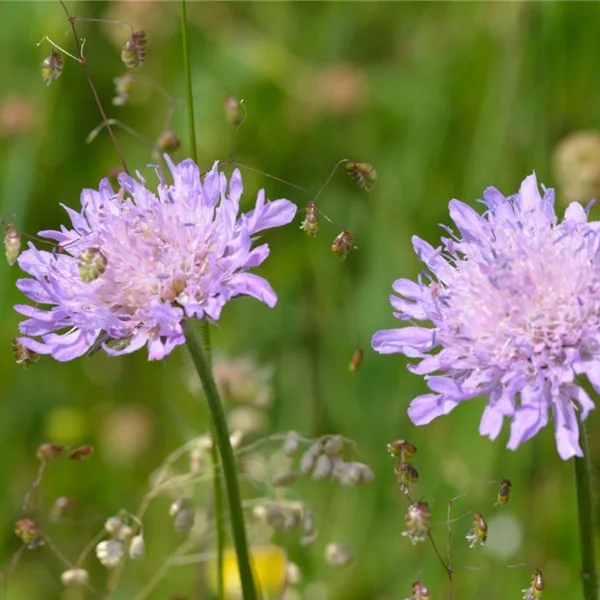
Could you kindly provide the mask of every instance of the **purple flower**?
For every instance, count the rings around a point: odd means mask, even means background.
[[[512,422],[508,447],[513,450],[543,429],[552,413],[558,452],[563,459],[581,455],[578,420],[585,420],[594,404],[575,376],[584,374],[596,391],[600,391],[600,231],[598,222],[587,222],[587,214],[580,204],[572,203],[560,224],[554,212],[554,191],[548,188],[541,197],[534,174],[525,179],[517,195],[506,197],[493,187],[485,189],[483,202],[488,209],[481,215],[459,200],[452,200],[448,206],[459,233],[445,227],[449,235],[437,249],[417,237],[412,238],[416,253],[430,271],[421,274],[417,282],[399,278],[392,287],[398,295],[390,297],[397,318],[408,323],[406,327],[376,332],[371,346],[382,354],[399,353],[421,361],[408,367],[411,372],[424,376],[431,392],[413,399],[408,409],[410,419],[421,426],[450,411],[461,402],[485,395],[489,398],[480,423],[479,433],[495,440],[506,416]]]
[[[116,194],[107,179],[102,180],[98,191],[86,189],[81,194],[82,212],[77,212],[65,206],[73,228],[61,227],[61,231],[41,231],[39,236],[58,241],[59,252],[40,251],[32,244],[19,258],[20,268],[33,277],[19,280],[17,285],[36,305],[17,305],[14,309],[28,318],[20,323],[21,342],[26,348],[41,354],[49,354],[59,361],[71,360],[101,346],[109,355],[129,354],[147,344],[150,360],[163,359],[176,346],[185,342],[183,324],[185,317],[217,321],[225,303],[236,296],[251,295],[273,308],[278,300],[268,281],[248,271],[264,262],[270,252],[267,243],[251,248],[259,231],[288,224],[294,217],[297,207],[287,200],[265,201],[264,190],[259,191],[254,210],[238,217],[240,199],[243,187],[239,170],[233,172],[227,190],[227,179],[216,163],[201,181],[198,166],[190,159],[175,165],[165,156],[173,177],[172,186],[160,181],[156,194],[147,189],[143,180],[137,181],[125,174],[119,176],[120,191]]]

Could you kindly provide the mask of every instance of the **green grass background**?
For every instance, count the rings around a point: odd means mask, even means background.
[[[355,232],[357,249],[341,265],[329,250],[337,230],[324,223],[317,239],[305,238],[296,224],[267,234],[272,254],[261,270],[280,296],[274,311],[249,298],[229,303],[212,335],[214,347],[236,356],[249,352],[275,367],[276,402],[270,413],[269,433],[294,428],[309,433],[338,432],[354,440],[376,473],[372,486],[343,489],[329,482],[303,486],[303,494],[321,514],[321,537],[314,547],[300,548],[296,539],[287,548],[303,570],[304,582],[326,581],[331,600],[392,600],[409,597],[411,581],[422,576],[436,598],[447,598],[445,575],[429,546],[413,548],[403,536],[405,503],[398,491],[386,442],[407,437],[420,448],[415,463],[422,477],[415,493],[432,499],[439,543],[445,546],[445,499],[469,492],[453,509],[457,515],[474,508],[492,516],[496,487],[486,482],[508,476],[513,482],[513,498],[502,511],[516,521],[524,539],[513,555],[500,559],[484,549],[469,550],[463,537],[470,520],[454,524],[451,553],[455,567],[529,563],[545,573],[548,600],[580,598],[576,514],[571,464],[559,460],[550,426],[516,452],[505,450],[508,427],[495,443],[477,435],[484,399],[472,401],[425,428],[414,428],[405,416],[409,400],[426,389],[419,377],[408,374],[402,357],[376,355],[369,346],[374,331],[395,326],[388,298],[394,279],[416,276],[420,268],[410,247],[413,233],[435,244],[452,196],[473,203],[489,184],[511,194],[533,169],[547,186],[556,185],[550,163],[554,147],[568,132],[600,127],[599,3],[582,2],[426,2],[189,3],[198,151],[203,168],[230,154],[234,131],[224,118],[223,101],[227,91],[244,100],[249,116],[238,134],[238,161],[309,189],[309,195],[253,172],[244,171],[246,210],[258,188],[265,187],[269,198],[286,197],[303,207],[341,157],[374,163],[380,177],[371,194],[358,189],[340,169],[319,200],[322,211]],[[123,507],[134,510],[148,486],[148,475],[170,451],[206,428],[206,409],[188,392],[182,373],[186,353],[179,349],[164,363],[148,363],[144,352],[121,358],[94,357],[63,365],[44,358],[29,371],[16,366],[9,348],[19,320],[11,305],[23,300],[14,285],[19,269],[1,264],[0,443],[0,564],[7,565],[20,544],[11,531],[37,467],[35,447],[51,438],[68,444],[91,443],[97,450],[90,462],[53,464],[40,490],[40,522],[55,496],[77,496],[88,521],[83,525],[49,525],[49,533],[67,556],[74,559],[105,517]],[[0,129],[0,212],[30,233],[66,222],[59,201],[76,208],[81,188],[94,187],[118,161],[105,131],[89,146],[84,139],[101,120],[80,66],[66,58],[63,76],[46,89],[38,68],[51,46],[35,46],[45,34],[72,51],[64,13],[57,2],[1,2],[0,7],[0,104],[11,98],[32,111],[19,131]],[[113,78],[125,72],[118,56],[128,27],[80,23],[89,68],[108,112],[153,140],[160,134],[167,104],[151,83],[160,84],[173,98],[184,99],[178,2],[70,2],[72,13],[82,17],[125,19],[148,33],[148,59],[139,73],[150,79],[136,86],[136,104],[112,107]],[[86,597],[62,594],[59,561],[48,549],[25,552],[8,579],[8,600]],[[532,570],[499,568],[456,572],[453,598],[519,599]],[[128,570],[115,599],[130,600],[176,544],[163,501],[146,521],[148,557]],[[126,405],[142,409],[151,426],[151,444],[132,462],[117,461],[103,443],[109,416]],[[151,598],[197,598],[198,567],[179,567],[170,572]],[[148,148],[124,131],[116,131],[130,166],[154,181]],[[337,570],[324,564],[323,544],[333,538],[349,543],[357,558],[351,566]],[[186,157],[186,117],[183,103],[175,110],[173,128],[185,142],[177,157]],[[348,362],[357,344],[365,348],[365,362],[357,374],[348,373]],[[597,414],[590,417],[592,459],[600,463]],[[106,574],[92,555],[86,563],[99,589]]]

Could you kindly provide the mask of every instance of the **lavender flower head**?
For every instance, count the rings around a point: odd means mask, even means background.
[[[268,281],[248,271],[264,262],[270,252],[267,243],[251,248],[259,231],[288,224],[294,217],[297,207],[287,200],[265,201],[264,190],[259,191],[254,210],[238,216],[243,185],[239,171],[234,170],[229,183],[216,164],[201,180],[198,166],[189,158],[176,165],[166,156],[173,178],[172,186],[160,181],[156,194],[147,189],[143,180],[137,181],[125,173],[119,176],[120,191],[116,194],[107,179],[102,180],[98,191],[87,189],[81,193],[81,213],[64,206],[71,220],[72,229],[62,226],[60,231],[42,231],[39,235],[59,242],[59,252],[40,251],[32,244],[19,258],[20,268],[33,277],[18,280],[17,285],[36,305],[18,305],[14,308],[28,319],[20,322],[21,344],[34,352],[51,355],[59,361],[73,360],[100,345],[110,355],[130,353],[147,344],[150,359],[164,359],[177,345],[185,343],[183,324],[186,317],[217,321],[225,303],[233,297],[244,295],[252,296],[273,307],[278,300]]]
[[[552,414],[558,452],[563,459],[581,455],[578,419],[584,420],[595,405],[576,380],[576,375],[585,375],[596,391],[600,392],[600,230],[597,222],[587,222],[587,214],[580,204],[570,203],[560,224],[554,210],[554,190],[546,189],[541,197],[534,174],[524,179],[518,194],[506,197],[493,187],[485,189],[483,202],[488,209],[481,215],[458,199],[449,202],[450,215],[458,229],[457,235],[450,228],[439,249],[414,236],[414,250],[430,271],[421,274],[417,282],[399,278],[392,287],[399,296],[390,297],[398,319],[412,323],[402,328],[376,332],[371,342],[374,349],[382,354],[399,353],[421,361],[408,367],[411,372],[424,376],[431,392],[414,398],[407,411],[416,425],[424,425],[463,402],[483,395],[489,398],[480,423],[480,434],[496,439],[506,416],[512,422],[508,447],[513,450],[543,429]]]

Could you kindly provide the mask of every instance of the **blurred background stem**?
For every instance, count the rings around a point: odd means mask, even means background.
[[[575,457],[575,476],[581,555],[581,574],[583,585],[583,600],[598,600],[598,577],[597,573],[594,541],[595,533],[593,514],[593,500],[591,484],[591,462],[585,425],[580,423],[580,440],[583,453],[583,458]]]

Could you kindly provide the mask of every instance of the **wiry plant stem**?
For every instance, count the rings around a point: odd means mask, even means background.
[[[579,529],[582,569],[581,573],[583,589],[583,600],[598,600],[598,577],[595,554],[594,537],[595,533],[593,514],[593,501],[591,481],[591,464],[586,430],[584,424],[580,423],[580,441],[583,452],[583,458],[574,457],[576,494],[577,498]]]
[[[213,423],[215,442],[220,454],[222,471],[229,503],[230,518],[244,600],[257,600],[257,595],[249,557],[244,519],[234,454],[230,441],[228,428],[225,415],[221,401],[203,343],[201,333],[196,326],[201,322],[187,320],[185,331],[187,345],[201,380]]]
[[[128,167],[113,130],[104,110],[97,91],[88,69],[86,60],[82,54],[82,45],[76,29],[76,17],[72,16],[66,6],[63,0],[59,0],[68,18],[73,34],[77,52],[77,58],[85,73],[89,85],[91,89],[97,106],[101,115],[104,124],[109,134],[119,159],[125,172],[129,173]]]

